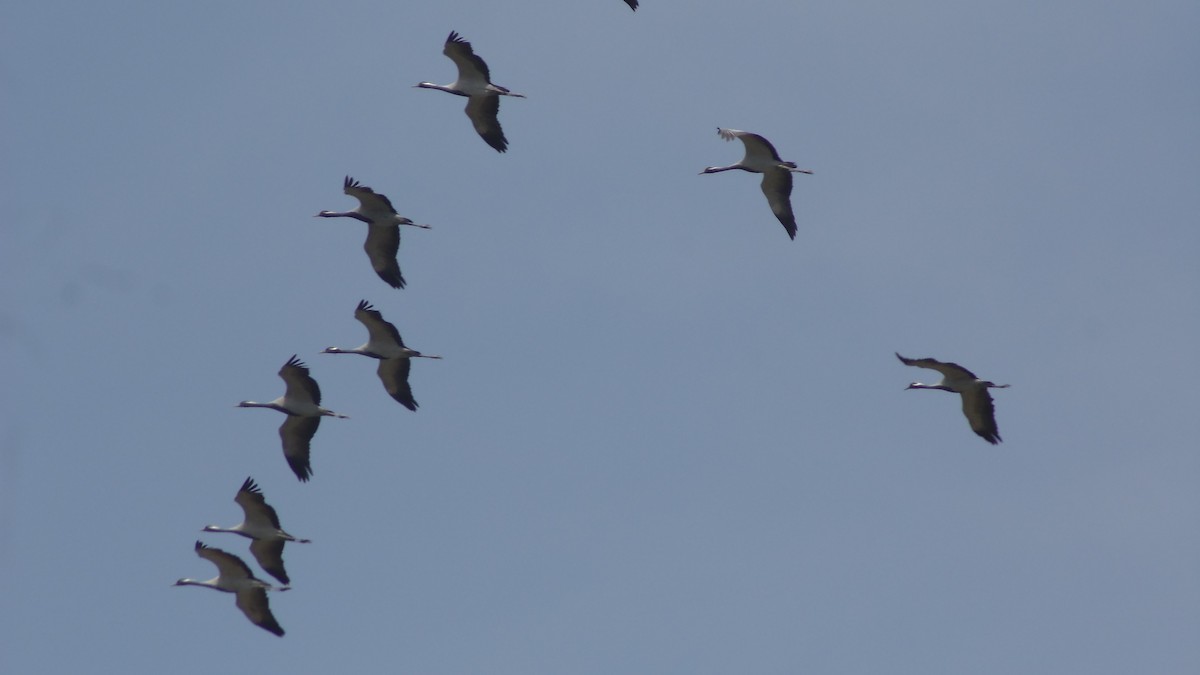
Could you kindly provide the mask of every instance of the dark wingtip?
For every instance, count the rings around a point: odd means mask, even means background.
[[[389,392],[389,395],[397,402],[411,411],[416,412],[418,405],[414,398],[407,398],[400,392],[395,393]]]
[[[393,288],[398,289],[402,289],[406,287],[406,282],[401,272],[397,269],[396,273],[392,274],[390,270],[384,269],[375,269],[376,273],[379,278]]]
[[[501,134],[488,136],[480,133],[480,137],[491,147],[500,153],[504,153],[507,151],[508,143],[507,139]]]
[[[981,431],[977,431],[976,434],[986,441],[993,445],[998,445],[1002,440],[998,431],[993,432]]]
[[[313,473],[311,465],[303,465],[298,462],[294,463],[289,458],[289,466],[300,482],[308,482],[310,479]]]

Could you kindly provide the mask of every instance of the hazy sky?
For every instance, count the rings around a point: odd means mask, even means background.
[[[8,2],[0,10],[0,349],[0,671],[7,673],[377,673],[525,675],[1107,674],[1200,672],[1200,393],[1200,48],[1196,2],[861,2],[646,0],[635,14],[620,0],[447,1],[438,3]],[[233,495],[253,475],[291,533],[315,540],[285,553],[294,589],[271,597],[283,640],[249,624],[226,594],[170,584],[215,571],[191,550],[196,538],[250,559],[244,538],[199,530],[240,521]],[[311,366],[329,406],[352,419],[324,421],[313,445],[313,481],[298,483],[278,448],[279,413],[233,407],[283,392],[275,371],[295,352]],[[473,42],[498,83],[529,96],[501,104],[510,152],[496,154],[472,130],[461,98],[411,85],[456,77],[441,45],[452,29]],[[362,252],[363,224],[311,216],[355,205],[340,189],[346,173],[390,197],[402,213],[434,229],[404,231],[399,261],[410,286],[397,292],[376,278]],[[447,357],[413,366],[416,414],[388,398],[367,359],[318,353],[366,341],[352,311],[360,298],[373,302],[415,348]],[[748,173],[696,174],[741,159],[742,145],[718,139],[717,126],[760,132],[813,176],[796,176],[797,240],[789,241]],[[892,353],[954,360],[1010,388],[994,392],[1003,444],[993,448],[970,432],[955,395],[903,388],[937,374],[901,366]]]

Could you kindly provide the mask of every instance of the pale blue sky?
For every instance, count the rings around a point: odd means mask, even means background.
[[[9,3],[0,10],[0,237],[0,397],[0,670],[6,673],[332,672],[450,674],[1106,674],[1200,672],[1200,460],[1196,439],[1200,330],[1200,6],[1193,2],[854,2],[646,0],[635,14],[618,0],[431,3]],[[252,474],[291,532],[315,541],[286,551],[294,590],[271,599],[285,639],[249,625],[227,595],[170,584],[213,572],[191,549],[197,538],[248,558],[244,540],[199,529],[239,521],[233,493]],[[278,450],[279,414],[233,406],[279,395],[278,367],[295,352],[311,366],[329,406],[352,417],[324,422],[314,442],[312,483],[298,484]],[[459,98],[410,86],[455,79],[440,46],[451,29],[471,40],[500,84],[530,96],[501,105],[510,152],[498,155],[473,133]],[[361,223],[311,218],[318,210],[352,208],[340,185],[346,173],[390,196],[400,212],[435,229],[405,232],[399,259],[410,287],[392,291],[365,264]],[[411,414],[386,396],[366,359],[318,354],[365,339],[352,311],[361,298],[374,303],[415,348],[447,357],[414,365],[412,383],[422,409]],[[749,174],[696,175],[704,166],[737,161],[742,147],[717,138],[718,125],[759,132],[814,176],[796,176],[797,241],[788,241]],[[891,353],[954,360],[1010,388],[995,393],[1003,444],[993,448],[970,432],[952,395],[902,389],[932,373],[902,367]]]

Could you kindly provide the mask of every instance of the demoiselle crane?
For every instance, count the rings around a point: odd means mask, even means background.
[[[285,542],[310,543],[310,540],[297,538],[281,529],[279,518],[275,509],[266,502],[261,490],[252,478],[248,477],[241,486],[234,500],[243,510],[243,522],[229,528],[223,528],[216,525],[205,526],[202,531],[234,533],[251,539],[250,550],[258,563],[265,571],[283,584],[289,584],[290,580],[285,570],[282,556]]]
[[[797,227],[790,199],[793,187],[792,173],[813,174],[811,170],[797,168],[795,163],[782,160],[773,145],[761,135],[733,129],[718,128],[719,136],[728,141],[740,139],[745,147],[745,154],[742,160],[732,165],[706,167],[701,173],[706,174],[738,169],[749,172],[763,174],[761,188],[773,212],[792,240],[796,239]]]
[[[499,96],[526,97],[522,94],[514,93],[506,88],[492,83],[488,66],[473,50],[472,45],[455,32],[450,32],[442,52],[454,62],[458,70],[458,78],[452,84],[442,85],[429,82],[420,82],[414,87],[440,90],[469,98],[465,111],[476,131],[489,146],[502,153],[506,151],[508,144],[498,119]]]
[[[176,586],[192,585],[206,587],[236,595],[236,605],[252,623],[282,638],[285,632],[271,612],[266,591],[288,591],[288,587],[273,587],[268,583],[255,578],[249,567],[237,556],[219,549],[209,547],[197,540],[194,549],[198,556],[212,562],[218,568],[218,577],[204,581],[188,578],[182,578],[175,582]]]
[[[938,361],[932,358],[910,359],[896,353],[897,358],[905,365],[935,370],[942,374],[942,380],[936,384],[910,383],[906,389],[936,389],[960,394],[962,402],[962,409],[973,431],[982,438],[992,444],[1002,442],[995,419],[993,400],[988,390],[992,388],[1008,388],[1008,384],[998,385],[990,381],[982,380],[970,371],[955,363]]]
[[[397,255],[400,242],[399,225],[407,225],[430,230],[430,225],[418,224],[408,218],[399,215],[388,198],[361,184],[349,176],[345,176],[343,187],[344,193],[354,197],[359,201],[359,206],[352,211],[340,212],[324,210],[313,216],[326,218],[345,217],[355,219],[368,224],[368,233],[363,247],[374,270],[380,278],[394,288],[404,288],[406,284],[397,261]]]
[[[323,416],[343,418],[349,417],[321,407],[321,394],[318,384],[310,375],[306,365],[294,354],[277,373],[287,384],[284,395],[270,402],[241,401],[236,407],[254,407],[269,408],[284,413],[288,416],[278,430],[285,458],[299,480],[308,481],[312,474],[310,459],[310,444]]]
[[[396,327],[382,317],[381,313],[363,299],[357,306],[353,316],[368,329],[368,342],[358,347],[346,349],[335,347],[326,348],[322,353],[339,354],[358,354],[379,360],[377,374],[389,395],[408,409],[415,411],[418,406],[408,381],[412,358],[442,359],[441,356],[426,354],[406,347]]]

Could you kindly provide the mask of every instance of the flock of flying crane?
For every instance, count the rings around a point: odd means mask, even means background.
[[[196,585],[236,594],[236,605],[252,623],[280,637],[285,633],[270,610],[266,591],[288,591],[290,582],[281,557],[286,542],[309,543],[282,530],[276,511],[268,504],[254,480],[248,476],[234,498],[243,511],[243,522],[228,529],[209,524],[201,531],[234,533],[251,539],[250,552],[265,571],[284,585],[277,587],[257,578],[241,557],[196,541],[195,553],[218,567],[218,577],[204,581],[188,578],[178,580],[175,585]],[[237,406],[271,408],[287,415],[279,430],[285,460],[301,482],[311,479],[310,445],[323,416],[348,417],[321,406],[321,391],[305,364],[294,354],[277,373],[285,382],[285,394],[269,402],[242,401]],[[456,32],[450,32],[442,52],[456,64],[459,78],[449,86],[420,81],[415,87],[441,90],[469,98],[465,111],[478,135],[496,151],[504,153],[509,145],[498,120],[500,96],[525,97],[491,82],[488,66]],[[391,287],[401,290],[406,284],[397,260],[401,225],[430,229],[398,214],[388,198],[346,176],[343,193],[356,198],[360,206],[348,212],[320,211],[316,217],[349,217],[366,223],[369,231],[363,247],[376,274]],[[413,412],[418,406],[408,381],[413,358],[442,359],[406,347],[396,327],[364,299],[356,307],[354,317],[368,329],[368,342],[356,348],[327,347],[322,353],[363,355],[378,360],[377,374],[389,396]],[[798,231],[791,205],[792,173],[813,173],[781,158],[771,143],[759,134],[718,127],[719,136],[728,141],[741,140],[746,150],[743,159],[733,165],[706,167],[701,175],[736,169],[763,175],[761,187],[771,209],[793,241]],[[937,370],[943,377],[937,384],[911,383],[906,389],[936,389],[960,394],[963,413],[975,433],[993,445],[1001,442],[989,389],[1009,387],[981,379],[963,366],[930,358],[912,359],[895,354],[904,365]],[[639,0],[624,0],[635,11]]]

